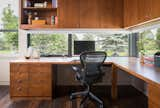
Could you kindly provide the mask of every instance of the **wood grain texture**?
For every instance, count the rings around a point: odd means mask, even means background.
[[[152,10],[151,12],[152,8],[152,4],[151,6],[152,2],[151,1],[153,0],[138,0],[138,22],[141,23],[146,21],[151,20],[151,16]]]
[[[89,0],[80,0],[80,28],[99,28],[100,26],[100,16],[99,11],[100,13],[99,6],[99,0],[91,0],[93,1]]]
[[[138,0],[124,0],[124,27],[127,27],[132,26],[138,24]]]
[[[58,8],[59,6],[58,11],[59,25],[58,24],[59,28],[79,28],[80,26],[79,27],[80,19],[80,0],[59,0],[58,3]]]
[[[15,98],[33,97],[33,98],[38,97],[45,97],[43,98],[50,97],[51,99],[52,95],[52,68],[51,64],[38,64],[40,63],[35,64],[31,64],[27,63],[28,64],[15,63],[11,63],[10,66],[10,90],[11,98]]]
[[[148,97],[149,101],[148,105],[149,103],[149,108],[159,108],[160,106],[159,99],[160,101],[160,94],[159,89],[160,91],[160,86],[157,86],[150,84],[148,86]]]
[[[114,65],[112,65],[112,85],[111,92],[113,101],[114,100],[116,100],[118,95],[117,92],[118,94],[117,89],[117,77],[118,79],[117,72],[117,67]]]
[[[100,24],[100,28],[122,28],[123,26],[123,0],[99,0],[99,8]]]

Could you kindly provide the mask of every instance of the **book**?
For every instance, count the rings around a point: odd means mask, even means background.
[[[57,0],[52,0],[52,6],[53,8],[57,8],[58,7]]]

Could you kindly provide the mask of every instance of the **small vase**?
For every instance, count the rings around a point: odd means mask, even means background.
[[[144,64],[144,56],[145,55],[141,54],[140,59],[140,63]]]

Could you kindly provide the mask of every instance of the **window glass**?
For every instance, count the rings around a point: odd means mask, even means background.
[[[0,55],[9,54],[14,54],[18,52],[18,1],[20,0],[2,0],[0,4]]]
[[[31,34],[30,37],[30,46],[31,46],[36,49],[40,51],[40,55],[42,56],[46,56],[61,55],[67,55],[68,53],[68,35],[66,34]]]
[[[73,34],[73,41],[76,40],[91,40],[95,41],[95,50],[98,51],[106,51],[109,57],[110,56],[128,56],[128,36],[123,34],[114,34],[110,35],[112,34],[102,33],[75,33],[77,34]]]
[[[139,52],[142,52],[143,51],[146,56],[153,56],[159,49],[160,51],[160,29],[150,29],[152,30],[147,30],[139,33],[139,40],[137,44],[138,46]]]

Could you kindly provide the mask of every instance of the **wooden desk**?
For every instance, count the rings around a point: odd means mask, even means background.
[[[159,93],[160,87],[160,68],[158,68],[144,64],[140,64],[139,59],[135,58],[127,57],[109,57],[105,62],[105,64],[112,64],[112,97],[113,99],[117,99],[117,70],[120,69],[144,81],[148,84],[148,96],[149,102],[148,100],[149,108],[160,108],[160,101],[159,103],[160,97],[160,91]],[[52,57],[54,58],[42,58],[39,60],[26,60],[22,59],[16,60],[10,62],[11,73],[11,84],[10,86],[14,85],[14,83],[13,81],[15,77],[12,73],[16,73],[13,71],[17,71],[18,70],[14,70],[18,63],[19,66],[25,65],[24,68],[26,67],[26,71],[28,72],[28,75],[25,79],[29,81],[27,87],[31,85],[32,83],[29,79],[31,78],[28,76],[35,76],[30,73],[33,73],[37,71],[41,71],[49,74],[50,76],[52,70],[51,69],[51,65],[57,65],[64,64],[62,65],[74,64],[78,64],[81,62],[77,61],[78,58],[56,57]],[[51,93],[47,94],[44,94],[46,91],[51,92],[52,90],[51,91],[47,89],[52,89],[50,81],[53,78],[49,77],[48,81],[49,83],[48,84],[49,88],[45,87],[48,88],[42,92],[38,93],[41,95],[35,95],[44,99],[45,95],[47,98],[51,97],[52,94]],[[34,95],[34,93],[28,93],[30,94],[29,96],[27,91],[26,90],[24,94],[22,93],[23,96],[28,98],[33,96],[31,95]],[[14,93],[12,89],[11,90],[11,98],[17,97],[18,96],[14,96]],[[32,90],[36,92],[39,88],[37,89],[33,85]],[[32,72],[33,68],[33,67],[38,69]],[[18,94],[17,94],[20,98],[22,96]],[[42,88],[45,85],[41,85]],[[21,68],[19,67],[18,69],[20,70]],[[43,75],[38,74],[41,76]],[[44,71],[41,70],[45,69],[44,70]],[[22,86],[22,81],[21,84]]]

